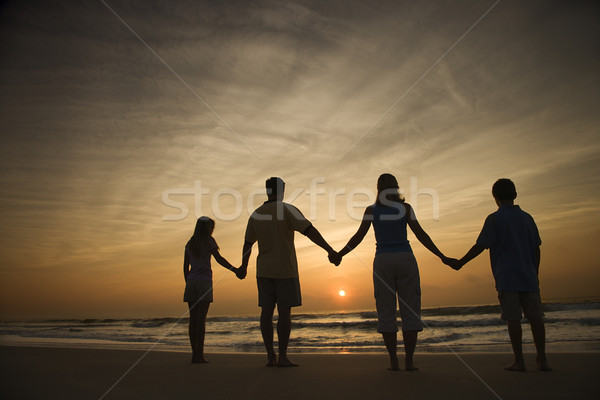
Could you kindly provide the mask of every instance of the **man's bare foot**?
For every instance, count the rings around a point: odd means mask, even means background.
[[[537,367],[538,370],[543,371],[551,371],[552,369],[549,365],[545,356],[543,357],[536,357]]]
[[[209,363],[209,361],[203,356],[193,356],[192,359],[191,363]]]
[[[266,364],[267,367],[274,367],[277,365],[277,361],[276,356],[273,352],[273,354],[268,354],[268,361]]]
[[[390,360],[390,364],[391,364],[388,370],[393,371],[398,371],[399,369],[399,363],[397,357],[393,358],[391,356]]]
[[[522,372],[526,371],[525,365],[523,363],[515,362],[513,364],[504,368],[504,370],[511,371],[517,371]]]
[[[277,364],[278,367],[283,367],[281,368],[288,367],[298,367],[299,365],[293,362],[287,358],[288,357],[282,358],[281,355]]]
[[[412,361],[405,361],[405,371],[417,371],[420,370],[416,367]]]

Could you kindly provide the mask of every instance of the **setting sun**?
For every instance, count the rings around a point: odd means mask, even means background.
[[[344,290],[340,290],[339,292],[339,296],[343,297],[346,296],[346,292]]]

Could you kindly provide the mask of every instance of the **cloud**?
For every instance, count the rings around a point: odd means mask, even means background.
[[[316,223],[327,238],[342,244],[358,225],[345,210],[347,196],[353,188],[373,188],[380,172],[393,172],[410,197],[410,177],[417,177],[418,188],[432,188],[439,194],[441,221],[432,221],[428,196],[420,197],[424,227],[435,229],[435,236],[453,243],[457,235],[476,234],[484,218],[494,207],[489,191],[494,180],[502,175],[516,179],[520,197],[544,227],[555,232],[593,212],[597,197],[599,148],[597,144],[599,67],[597,24],[586,4],[553,6],[546,3],[501,3],[415,85],[419,79],[490,6],[477,3],[404,4],[396,2],[242,2],[118,2],[110,5],[219,116],[215,115],[101,3],[58,4],[10,2],[0,17],[0,191],[0,245],[6,261],[25,269],[33,256],[37,268],[77,268],[80,262],[115,275],[127,262],[161,271],[160,264],[176,258],[193,225],[194,211],[212,216],[211,199],[220,188],[236,189],[244,200],[270,176],[283,176],[290,190],[308,188],[314,177],[326,177],[325,190],[346,190],[331,204],[326,195],[319,199]],[[160,216],[174,211],[161,202],[163,191],[173,188],[193,188],[196,180],[211,191],[200,210],[194,210],[192,194],[178,197],[191,208],[187,220],[166,224]],[[245,225],[245,211],[235,221],[219,221],[217,234],[224,251],[236,255]],[[307,195],[294,201],[306,214],[311,210]],[[330,204],[336,205],[336,221],[328,221]],[[302,246],[309,260],[318,249]],[[379,119],[399,99],[384,119]]]

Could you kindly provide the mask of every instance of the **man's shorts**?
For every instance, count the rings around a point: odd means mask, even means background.
[[[213,288],[212,281],[203,281],[187,280],[183,300],[185,302],[191,303],[195,303],[199,301],[204,301],[213,302]]]
[[[373,266],[373,273],[374,293],[378,318],[378,326],[377,330],[379,333],[398,332],[398,326],[396,314],[397,307],[399,307],[403,331],[422,331],[422,322],[420,317],[421,309],[421,301],[420,278],[417,262],[412,252],[376,253]]]
[[[544,315],[539,292],[498,291],[498,295],[501,311],[501,318],[506,321],[509,320],[521,320],[522,316],[521,309],[528,320],[545,317]]]
[[[260,307],[270,307],[274,308],[276,304],[282,307],[293,307],[302,305],[300,285],[299,278],[271,278],[257,277],[258,294]]]

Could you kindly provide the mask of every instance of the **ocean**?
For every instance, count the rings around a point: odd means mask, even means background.
[[[127,319],[80,319],[17,321],[0,321],[0,345],[42,346],[181,351],[190,351],[187,334],[188,318],[165,317],[161,318]],[[419,336],[417,352],[510,352],[510,343],[504,322],[499,317],[499,308],[496,304],[466,307],[445,307],[425,309],[421,313],[425,328]],[[360,311],[358,312],[300,313],[293,315],[293,326],[289,352],[340,353],[385,352],[381,337],[376,331],[376,311]],[[600,302],[565,302],[545,304],[547,351],[600,351]],[[205,344],[207,352],[263,352],[258,315],[250,316],[213,316],[209,314]],[[534,351],[530,330],[524,325],[523,338],[525,351]],[[399,334],[399,346],[403,342]]]

